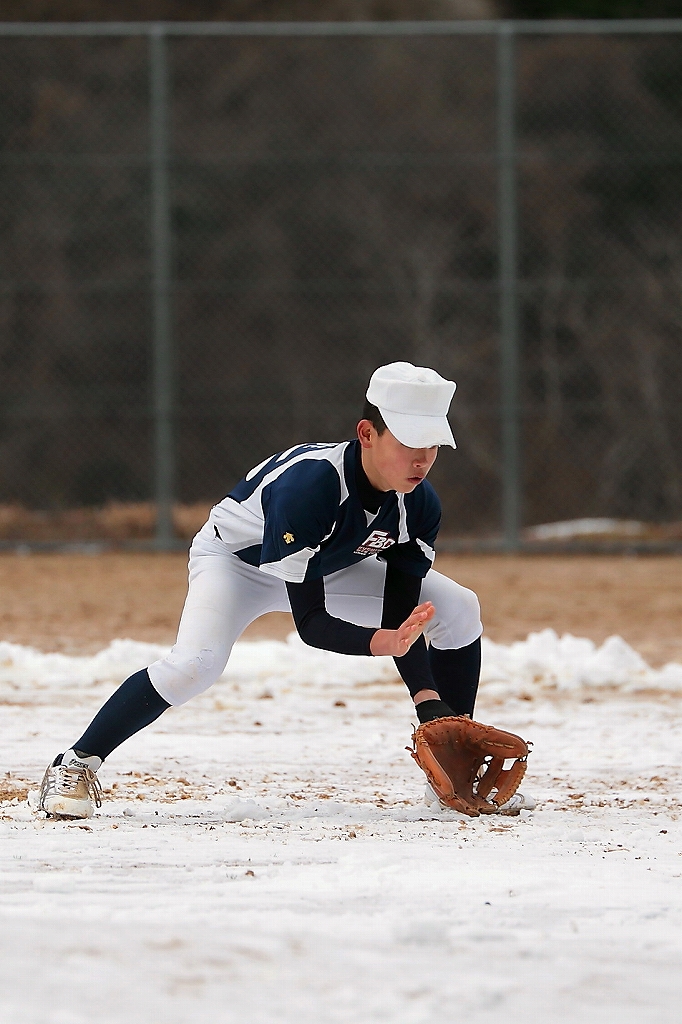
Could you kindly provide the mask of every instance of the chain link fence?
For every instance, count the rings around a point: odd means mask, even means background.
[[[576,529],[594,533],[617,519],[611,539],[673,546],[682,534],[682,23],[575,25],[509,22],[333,25],[0,25],[0,468],[0,543],[139,539],[167,548],[198,529],[207,506],[223,497],[250,466],[292,443],[353,437],[367,379],[378,364],[400,358],[432,366],[459,383],[451,414],[459,450],[442,452],[432,474],[444,504],[443,544],[515,548],[562,537],[537,525],[589,518]]]

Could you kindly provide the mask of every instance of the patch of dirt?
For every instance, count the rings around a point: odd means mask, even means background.
[[[11,779],[8,772],[5,777],[0,779],[0,803],[5,803],[26,800],[29,790],[29,786],[22,781],[15,781]]]
[[[611,634],[619,634],[656,667],[668,661],[682,662],[682,556],[651,556],[441,555],[435,568],[478,593],[487,637],[506,644],[548,627],[601,642]],[[186,591],[186,554],[109,552],[101,554],[51,553],[16,554],[0,553],[0,639],[44,650],[76,654],[94,653],[118,637],[165,644],[173,642]],[[290,614],[272,613],[257,620],[245,633],[246,638],[283,638],[294,628]]]

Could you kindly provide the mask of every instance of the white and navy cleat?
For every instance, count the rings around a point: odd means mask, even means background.
[[[100,758],[95,756],[82,756],[72,749],[56,758],[46,769],[37,802],[37,809],[44,811],[48,817],[71,819],[82,819],[92,817],[95,807],[100,807],[102,802],[102,789],[95,773],[102,763]]]
[[[521,810],[534,810],[536,807],[536,800],[532,797],[517,791],[505,804],[498,808],[495,813],[507,816],[518,816]],[[437,795],[429,783],[425,786],[424,803],[428,806],[433,806],[435,803],[445,810],[448,806],[441,802]]]
[[[512,816],[518,816],[521,810],[526,810],[533,811],[536,807],[536,800],[530,795],[517,792],[504,804],[498,808],[497,813],[501,815]]]

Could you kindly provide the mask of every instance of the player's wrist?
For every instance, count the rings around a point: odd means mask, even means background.
[[[393,649],[394,643],[392,643],[396,630],[380,629],[376,630],[370,641],[370,651],[373,656],[389,656],[393,654]]]
[[[385,656],[400,657],[407,653],[413,641],[401,644],[399,641],[399,631],[390,629],[381,628],[375,632],[370,642],[370,651],[373,656]]]

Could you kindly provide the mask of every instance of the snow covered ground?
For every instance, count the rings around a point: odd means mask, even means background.
[[[478,718],[516,731],[535,743],[524,788],[538,799],[538,809],[515,818],[467,818],[425,807],[421,774],[405,750],[415,716],[390,661],[348,658],[311,651],[296,640],[239,644],[226,675],[211,691],[181,709],[174,709],[113,754],[100,773],[107,795],[101,811],[87,823],[57,823],[34,816],[23,798],[54,754],[72,742],[119,680],[157,655],[159,648],[120,640],[93,658],[66,658],[0,642],[0,724],[6,772],[0,778],[0,1020],[9,1024],[333,1024],[452,1022],[678,1022],[682,992],[682,832],[680,825],[682,726],[682,665],[652,670],[620,639],[602,645],[546,632],[507,648],[486,642]]]

